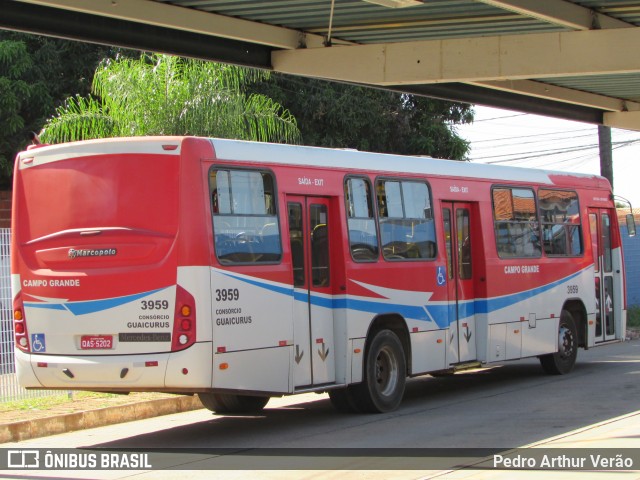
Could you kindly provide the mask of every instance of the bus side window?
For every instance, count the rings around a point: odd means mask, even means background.
[[[524,258],[528,257],[537,258],[541,256],[540,232],[533,190],[528,188],[495,187],[492,192],[494,224],[494,230],[496,241],[496,249],[500,258]]]
[[[538,193],[539,209],[542,227],[543,248],[545,253],[550,256],[577,256],[583,254],[583,245],[581,231],[581,219],[577,193],[572,191],[540,189]]]
[[[360,178],[347,178],[345,182],[345,201],[347,209],[347,218],[350,247],[352,258],[356,261],[374,261],[378,259],[379,255],[378,241],[372,200],[370,183],[366,179]]]
[[[293,278],[294,287],[300,287],[305,285],[305,272],[303,238],[302,211],[302,204],[291,202],[288,205],[289,231],[291,251],[292,258]]]
[[[435,231],[429,186],[425,182],[402,180],[379,179],[376,188],[378,202],[379,222],[383,256],[387,260],[434,259],[436,254]]]
[[[312,284],[315,286],[327,287],[330,283],[330,268],[329,241],[327,221],[327,206],[318,204],[311,204],[309,211],[309,218],[311,234],[311,262]]]
[[[280,233],[275,202],[275,184],[272,173],[245,169],[219,169],[211,168],[209,175],[209,183],[211,194],[215,252],[220,264],[272,263],[280,261],[282,255]]]
[[[456,230],[459,236],[458,243],[458,256],[459,270],[458,274],[460,279],[467,280],[472,278],[472,263],[471,240],[469,209],[456,209]]]

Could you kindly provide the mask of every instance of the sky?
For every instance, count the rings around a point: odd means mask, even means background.
[[[490,163],[504,165],[593,174],[600,174],[600,164],[597,126],[584,123],[561,120],[553,118],[485,107],[475,106],[475,123],[456,127],[460,136],[472,143],[469,157],[473,163]],[[634,208],[640,208],[640,132],[616,129],[612,129],[613,163],[614,193],[630,200]]]

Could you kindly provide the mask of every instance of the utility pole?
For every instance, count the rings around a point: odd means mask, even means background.
[[[613,175],[612,154],[611,131],[610,127],[599,125],[598,127],[600,162],[601,175],[609,180],[613,190]]]

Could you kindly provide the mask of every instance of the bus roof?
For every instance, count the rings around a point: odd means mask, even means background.
[[[214,147],[218,159],[243,162],[264,163],[274,163],[292,165],[322,167],[340,169],[383,172],[448,176],[545,184],[558,184],[559,177],[567,177],[567,184],[572,180],[595,180],[596,186],[601,187],[605,186],[607,181],[602,176],[538,169],[470,163],[462,161],[435,159],[431,157],[413,156],[366,152],[349,149],[330,149],[326,148],[254,142],[223,139],[210,139]]]
[[[242,162],[304,166],[349,170],[431,175],[541,184],[572,186],[590,186],[600,188],[609,188],[608,182],[603,176],[508,166],[488,165],[418,156],[410,156],[369,152],[347,149],[337,149],[213,138],[209,138],[217,159]],[[35,158],[38,164],[53,162],[74,156],[78,157],[108,154],[142,153],[179,155],[182,141],[188,137],[131,137],[93,140],[54,145],[28,150],[19,154],[19,159]],[[20,167],[30,167],[21,163]]]

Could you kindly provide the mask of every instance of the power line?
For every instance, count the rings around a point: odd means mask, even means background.
[[[514,153],[490,156],[473,158],[470,161],[477,161],[491,158],[510,157],[518,155],[518,158],[509,158],[484,162],[488,164],[515,163],[538,158],[546,158],[552,156],[575,152],[595,149],[600,146],[597,144],[591,144],[587,145],[577,146],[559,149],[537,150],[524,153]],[[626,141],[612,142],[613,149],[618,149],[640,143],[640,138]],[[571,159],[568,159],[556,161],[553,163],[562,163],[576,158]]]
[[[493,139],[478,140],[473,142],[475,144],[479,143],[494,142],[508,140],[514,140],[518,141],[519,139],[546,136],[552,135],[567,134],[590,131],[595,134],[595,129],[577,129],[575,130],[570,130],[559,132],[555,134],[545,133],[534,134],[528,135],[523,135]],[[590,136],[585,134],[580,136]]]
[[[543,142],[538,139],[534,139],[526,141],[521,141],[520,138],[526,138],[524,137],[514,137],[507,139],[495,141],[492,145],[484,145],[478,150],[487,149],[495,150],[498,148],[502,149],[506,148],[515,147],[522,145],[538,144],[540,146],[556,144],[562,142],[567,142],[582,138],[593,137],[593,134],[585,134],[583,135],[577,135],[555,138],[548,138]],[[509,139],[509,143],[505,142]],[[474,150],[473,145],[471,150]]]
[[[594,153],[589,153],[585,155],[581,155],[574,157],[569,158],[541,164],[535,168],[544,167],[550,165],[555,165],[563,163],[566,163],[577,160],[582,160],[575,164],[576,167],[584,164],[588,160],[595,159],[599,159],[599,152]],[[631,146],[640,143],[640,139],[636,140],[628,142],[626,142],[623,144],[614,146],[612,149],[617,150]]]
[[[544,150],[528,152],[529,154],[525,156],[518,156],[518,158],[511,158],[499,160],[487,161],[486,164],[496,164],[522,161],[540,157],[545,157],[580,151],[589,150],[594,148],[598,145],[587,145],[589,146],[567,147],[569,148],[560,149]],[[506,156],[512,157],[515,155],[523,155],[521,154],[506,154],[504,155],[499,155],[495,156],[483,157],[480,159],[505,157]]]
[[[515,114],[506,116],[490,118],[486,119],[474,120],[473,124],[474,123],[477,123],[489,121],[505,119],[530,115],[526,113],[521,113],[519,114]]]

